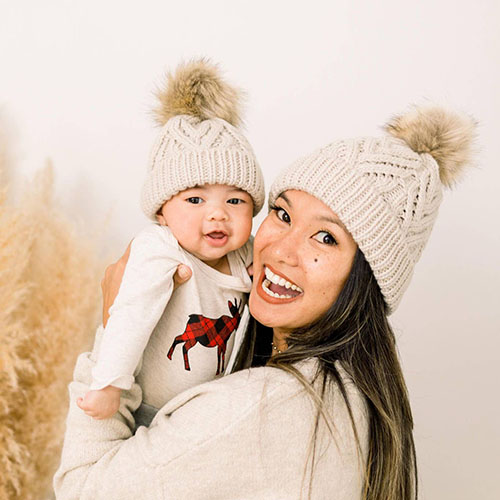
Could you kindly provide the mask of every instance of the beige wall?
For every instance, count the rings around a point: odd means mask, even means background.
[[[55,165],[58,191],[67,210],[90,227],[101,227],[107,218],[106,248],[116,254],[145,222],[137,202],[153,131],[148,113],[152,100],[150,94],[165,68],[174,66],[181,58],[205,54],[222,63],[228,77],[248,90],[247,130],[270,184],[279,169],[298,156],[342,136],[376,134],[385,120],[411,103],[433,100],[471,112],[480,122],[478,166],[457,189],[446,195],[436,227],[403,303],[393,318],[414,410],[423,499],[459,500],[500,498],[500,490],[496,478],[500,440],[498,428],[498,371],[500,344],[500,223],[499,185],[500,129],[498,4],[497,0],[474,2],[438,1],[405,2],[388,0],[377,2],[342,0],[331,2],[253,1],[140,2],[106,1],[0,1],[0,124],[10,137],[14,180],[30,175],[50,155]]]

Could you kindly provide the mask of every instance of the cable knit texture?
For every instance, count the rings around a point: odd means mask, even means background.
[[[254,203],[254,216],[261,210],[265,199],[264,180],[252,148],[240,130],[233,125],[242,122],[239,113],[241,97],[239,91],[225,82],[219,74],[217,67],[205,60],[199,60],[179,65],[174,74],[168,74],[165,88],[158,92],[159,107],[154,110],[158,121],[162,127],[152,149],[146,179],[142,190],[141,203],[144,213],[154,221],[157,212],[167,200],[179,192],[198,185],[217,184],[234,186],[248,192]]]
[[[428,107],[396,118],[387,128],[392,136],[378,138],[366,137],[337,141],[297,161],[279,175],[271,188],[269,201],[272,205],[281,192],[292,189],[304,191],[321,200],[337,214],[353,237],[369,263],[391,313],[395,310],[409,284],[414,268],[430,235],[442,198],[442,179],[446,179],[446,184],[451,185],[462,172],[463,166],[469,162],[475,124],[471,118],[436,107]],[[418,144],[419,152],[413,151],[414,144]],[[404,137],[410,137],[412,141],[405,142]]]

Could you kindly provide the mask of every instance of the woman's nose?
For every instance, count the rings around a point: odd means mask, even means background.
[[[288,232],[284,237],[275,240],[271,246],[271,251],[277,261],[292,266],[297,266],[299,262],[300,244],[299,238],[296,237],[292,232]]]

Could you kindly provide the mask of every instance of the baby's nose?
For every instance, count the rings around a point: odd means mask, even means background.
[[[213,207],[208,211],[207,216],[208,220],[217,221],[223,221],[228,219],[228,216],[226,211],[221,207]]]

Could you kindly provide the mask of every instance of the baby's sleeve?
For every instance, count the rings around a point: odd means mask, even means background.
[[[118,294],[112,307],[99,350],[97,363],[93,369],[91,389],[96,390],[112,385],[121,389],[130,389],[134,379],[134,373],[153,330],[160,318],[173,292],[173,276],[179,263],[187,263],[176,241],[167,228],[152,225],[137,235],[132,242],[130,254]]]
[[[246,267],[248,267],[253,261],[253,240],[254,240],[253,236],[250,236],[250,237],[246,244],[237,251],[241,259],[245,266]]]

